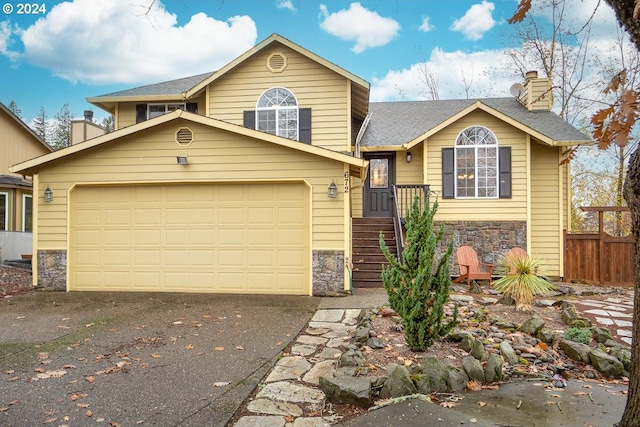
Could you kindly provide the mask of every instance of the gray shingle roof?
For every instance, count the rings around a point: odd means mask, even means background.
[[[204,80],[214,72],[205,73],[168,81],[133,88],[98,96],[95,98],[106,97],[129,97],[164,95],[179,95],[185,92]]]
[[[556,114],[548,111],[540,111],[530,112],[514,98],[487,98],[483,99],[469,99],[425,101],[371,102],[369,111],[371,119],[361,141],[361,146],[388,146],[401,145],[411,141],[478,101],[540,133],[555,141],[591,141],[591,139],[579,131]]]
[[[6,175],[2,174],[1,176],[0,174],[0,185],[6,185],[18,187],[25,187],[29,188],[32,187],[32,183],[24,180],[19,177],[18,177],[11,175]]]

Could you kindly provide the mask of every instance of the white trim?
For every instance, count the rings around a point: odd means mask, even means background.
[[[31,210],[32,220],[32,227],[31,232],[33,232],[33,211],[34,213],[33,196],[30,194],[23,194],[22,197],[22,219],[21,230],[26,233],[26,199],[29,198],[31,199],[32,207],[31,206],[32,212]]]
[[[8,231],[9,229],[8,225],[9,221],[9,193],[7,192],[0,192],[0,196],[4,195],[5,196],[4,211],[4,228],[0,228],[0,231]]]
[[[494,132],[485,126],[481,125],[470,125],[459,132],[455,139],[454,144],[454,199],[468,200],[479,199],[483,200],[488,199],[495,199],[499,198],[499,144],[498,139]],[[495,148],[495,158],[496,162],[495,171],[496,173],[495,196],[478,196],[478,177],[474,175],[474,196],[458,196],[458,149],[462,149],[465,148],[474,148],[474,172],[477,176],[478,166],[478,156],[477,154],[478,148]],[[484,129],[492,136],[495,141],[495,144],[487,144],[459,145],[457,144],[460,137],[465,131],[474,128],[480,128]]]
[[[186,103],[174,102],[167,103],[147,103],[147,110],[146,119],[148,120],[174,111],[180,109],[186,112]],[[150,114],[150,107],[156,107],[159,106],[164,106],[164,112],[160,114],[154,115],[153,118]],[[179,106],[169,111],[168,108],[170,106]]]
[[[258,98],[256,102],[255,129],[259,131],[259,122],[260,124],[259,113],[262,111],[275,111],[275,118],[276,132],[274,135],[297,141],[299,141],[300,116],[299,112],[300,110],[297,98],[294,92],[282,86],[274,86],[264,91]],[[291,106],[282,106],[280,105],[268,107],[259,107],[260,100],[264,97],[267,92],[274,90],[275,89],[280,89],[285,91],[292,96],[295,101],[295,107]],[[296,110],[296,133],[295,138],[290,138],[286,135],[280,135],[279,132],[280,128],[279,123],[280,125],[279,112],[283,110]]]

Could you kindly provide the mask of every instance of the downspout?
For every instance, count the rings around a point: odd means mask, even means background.
[[[365,132],[370,121],[371,115],[372,114],[367,114],[359,131],[356,137],[355,146],[355,157],[360,158],[361,158],[360,147],[360,142]]]

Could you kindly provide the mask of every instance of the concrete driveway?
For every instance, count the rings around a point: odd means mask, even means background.
[[[146,425],[177,426],[224,426],[237,408],[271,368],[279,354],[309,321],[322,299],[309,297],[215,295],[210,294],[84,293],[39,293],[0,299],[0,425],[24,426],[43,425],[88,425],[123,426]]]

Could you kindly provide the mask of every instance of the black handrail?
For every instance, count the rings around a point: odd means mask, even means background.
[[[411,208],[415,197],[418,196],[420,200],[420,209],[422,210],[429,196],[430,188],[428,184],[408,184],[403,185],[393,185],[393,194],[395,207],[394,212],[394,228],[396,239],[396,243],[399,261],[404,247],[404,224],[407,213]]]

